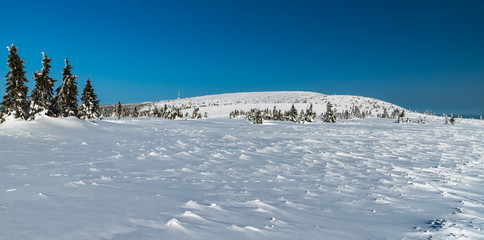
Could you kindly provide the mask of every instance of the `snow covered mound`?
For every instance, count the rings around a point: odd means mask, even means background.
[[[395,109],[404,110],[403,108],[387,102],[373,98],[345,95],[325,95],[320,93],[297,91],[276,91],[272,92],[257,92],[235,93],[221,94],[162,101],[138,104],[134,104],[126,105],[129,107],[140,106],[140,111],[146,111],[155,107],[162,108],[165,104],[182,108],[182,112],[191,114],[194,108],[200,108],[199,112],[203,113],[207,112],[208,118],[228,118],[230,111],[239,110],[247,111],[253,108],[266,109],[271,109],[275,106],[279,109],[285,111],[290,109],[293,103],[298,110],[304,110],[311,104],[313,104],[313,109],[318,114],[325,112],[327,103],[330,102],[337,112],[351,111],[353,107],[358,107],[360,111],[365,111],[370,113],[375,116],[384,112],[385,108],[390,115]]]

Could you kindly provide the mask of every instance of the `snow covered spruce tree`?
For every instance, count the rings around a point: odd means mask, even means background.
[[[297,123],[301,123],[301,124],[305,123],[306,117],[304,110],[301,109],[301,110],[298,116]]]
[[[313,111],[313,106],[311,102],[309,108],[306,109],[305,117],[305,121],[308,122],[314,122],[316,119],[316,112]]]
[[[56,116],[68,117],[71,116],[77,116],[78,112],[78,108],[77,97],[78,93],[76,80],[79,76],[72,75],[71,72],[72,67],[70,66],[67,57],[65,60],[65,66],[62,71],[63,75],[61,86],[57,89],[57,93],[53,107],[53,111]]]
[[[296,122],[298,117],[298,112],[293,103],[291,107],[291,108],[288,113],[287,115],[289,119],[289,121]]]
[[[384,108],[384,111],[382,115],[380,116],[383,118],[389,118],[390,117],[388,113],[386,108]]]
[[[399,113],[397,123],[403,123],[403,120],[405,116],[405,112],[403,109],[402,112]]]
[[[114,116],[118,118],[116,119],[120,119],[122,117],[123,113],[123,109],[121,104],[119,100],[118,102],[114,107]]]
[[[158,106],[154,106],[153,111],[150,113],[151,117],[161,117],[162,115],[162,114],[157,107]]]
[[[30,98],[30,119],[34,119],[36,116],[40,116],[50,114],[51,107],[53,102],[53,89],[55,80],[49,77],[51,59],[47,58],[46,54],[42,51],[43,57],[42,62],[43,68],[39,71],[34,73],[32,78],[35,82],[35,87],[32,91]]]
[[[272,114],[273,114],[272,119],[275,121],[281,121],[283,120],[281,115],[282,115],[280,111],[281,110],[277,110],[276,106],[274,106]]]
[[[197,119],[201,118],[201,114],[199,112],[199,108],[197,107],[195,107],[192,114],[190,118],[193,119]]]
[[[332,106],[332,105],[329,101],[327,104],[327,110],[324,116],[324,122],[331,123],[335,123],[336,121],[336,116],[333,111]]]
[[[452,125],[454,125],[456,121],[454,117],[453,118],[453,114],[451,114],[451,117],[449,121]]]
[[[136,105],[131,113],[131,117],[134,118],[136,118],[140,116],[140,114]]]
[[[253,123],[256,124],[263,124],[263,118],[260,110],[258,108],[255,112],[255,117]]]
[[[86,83],[81,96],[81,104],[79,107],[79,113],[82,119],[93,119],[99,116],[99,102],[89,79],[86,79]]]
[[[17,53],[17,48],[12,44],[9,48],[8,46],[9,55],[7,59],[7,65],[10,70],[6,76],[6,92],[1,105],[0,110],[0,122],[5,121],[5,117],[12,116],[16,118],[27,119],[29,114],[29,103],[27,97],[28,87],[24,84],[28,81],[25,76],[24,66],[25,62],[21,60]]]

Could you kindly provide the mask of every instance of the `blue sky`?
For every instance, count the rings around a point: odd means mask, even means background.
[[[413,110],[468,114],[484,114],[484,1],[226,1],[189,1],[185,0],[167,1],[101,1],[13,1],[3,4],[0,13],[0,46],[7,46],[13,43],[19,48],[19,55],[26,63],[27,78],[31,78],[33,72],[40,70],[43,50],[52,60],[52,75],[60,84],[64,58],[69,58],[74,74],[78,75],[79,88],[83,89],[86,78],[90,78],[102,104],[123,103],[175,99],[179,87],[183,97],[246,91],[304,90],[330,94],[348,94],[379,98]],[[0,56],[5,62],[9,51],[5,47]],[[8,70],[5,63],[0,69],[0,75],[5,76]],[[0,96],[5,92],[4,84],[0,85]],[[33,89],[33,82],[29,81],[29,89]]]

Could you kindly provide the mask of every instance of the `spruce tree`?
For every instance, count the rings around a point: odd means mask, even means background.
[[[279,113],[275,105],[272,112],[272,120],[277,121],[281,120],[280,119],[280,117],[278,113]]]
[[[151,115],[153,116],[151,117],[161,117],[162,114],[160,112],[157,107],[158,106],[154,106],[154,108]]]
[[[306,119],[306,116],[304,110],[301,109],[300,113],[299,114],[297,122],[300,123],[304,123]]]
[[[331,123],[335,123],[336,121],[336,116],[333,111],[332,106],[332,105],[329,101],[327,104],[327,109],[326,113],[324,117],[324,122]]]
[[[307,122],[314,122],[316,118],[316,114],[313,110],[313,106],[311,102],[310,105],[308,109],[306,109],[305,120]]]
[[[449,121],[453,126],[455,123],[455,117],[454,119],[453,114],[451,114],[451,117]]]
[[[114,113],[118,120],[122,117],[123,113],[122,105],[121,104],[119,100],[118,102],[115,106],[114,111]]]
[[[17,48],[12,44],[9,48],[8,46],[9,55],[7,59],[7,65],[10,70],[5,77],[6,81],[6,92],[4,96],[3,101],[0,108],[0,122],[3,122],[7,116],[12,116],[16,118],[27,119],[29,114],[29,103],[27,97],[28,87],[24,84],[28,81],[25,76],[24,66],[25,62],[21,60],[17,53]]]
[[[345,110],[344,115],[344,119],[349,119],[349,117],[350,115],[348,110]]]
[[[402,112],[401,111],[398,117],[398,123],[402,123],[405,116],[405,112],[403,109]]]
[[[170,110],[169,112],[167,104],[164,104],[164,106],[160,111],[160,116],[157,117],[169,118],[170,116]]]
[[[32,79],[35,81],[35,87],[32,91],[30,98],[30,118],[33,119],[37,116],[49,114],[50,112],[53,101],[53,89],[55,80],[49,77],[51,59],[47,58],[46,53],[42,52],[43,57],[42,62],[43,68],[39,71],[33,74],[34,75]]]
[[[199,108],[197,107],[195,108],[194,108],[191,118],[192,119],[197,119],[198,117]]]
[[[293,122],[296,122],[297,121],[298,113],[297,109],[295,107],[293,103],[289,112],[289,120]]]
[[[135,118],[139,117],[139,112],[137,106],[135,106],[131,114],[131,117]]]
[[[55,99],[55,103],[53,107],[53,112],[58,116],[66,117],[71,116],[77,116],[78,112],[78,108],[77,97],[78,93],[76,80],[79,76],[72,75],[71,72],[72,67],[70,66],[67,57],[65,60],[65,66],[62,71],[63,77],[61,85],[57,90],[57,94]]]
[[[384,108],[384,111],[382,115],[380,116],[383,118],[389,118],[389,115],[386,108]]]
[[[364,113],[361,112],[358,106],[354,105],[352,109],[352,113],[351,113],[354,117],[359,118],[364,118]]]
[[[86,83],[81,96],[81,104],[79,107],[81,117],[85,119],[93,119],[99,116],[99,102],[89,79],[86,79]]]
[[[254,122],[256,124],[263,124],[263,120],[261,112],[258,108],[255,113],[255,117]]]

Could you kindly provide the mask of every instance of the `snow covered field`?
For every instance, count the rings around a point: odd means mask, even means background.
[[[429,118],[426,124],[395,124],[393,119],[368,118],[336,123],[297,124],[288,122],[269,122],[263,125],[253,125],[242,119],[230,119],[224,118],[188,121],[143,118],[134,119],[82,121],[74,118],[56,119],[45,117],[32,122],[12,121],[0,125],[0,239],[429,239],[484,239],[484,122],[477,120],[459,121],[455,126],[444,125],[442,118]]]

